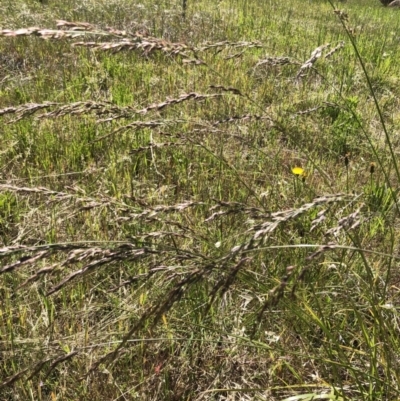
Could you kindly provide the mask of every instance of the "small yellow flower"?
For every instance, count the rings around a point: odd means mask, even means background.
[[[292,169],[292,173],[298,176],[301,176],[305,174],[305,172],[303,168],[299,167],[293,167]]]

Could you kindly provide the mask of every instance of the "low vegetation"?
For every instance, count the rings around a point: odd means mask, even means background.
[[[400,399],[399,272],[399,205],[400,86],[399,19],[396,10],[382,6],[375,0],[277,2],[252,0],[150,1],[104,0],[16,1],[0,3],[0,107],[1,129],[0,156],[0,400],[396,400]]]

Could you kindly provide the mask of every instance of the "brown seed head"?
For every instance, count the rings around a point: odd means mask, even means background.
[[[371,162],[370,165],[370,174],[373,174],[375,172],[376,164],[373,162]]]

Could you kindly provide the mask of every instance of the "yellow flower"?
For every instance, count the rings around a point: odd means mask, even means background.
[[[303,168],[299,167],[293,167],[292,169],[292,173],[296,175],[301,176],[305,174],[305,172]]]

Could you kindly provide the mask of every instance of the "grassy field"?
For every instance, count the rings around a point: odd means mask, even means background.
[[[378,0],[352,0],[336,3],[313,0],[274,1],[270,0],[182,0],[49,0],[41,2],[16,0],[0,2],[0,400],[280,400],[400,400],[399,233],[400,71],[400,13],[381,6]]]

